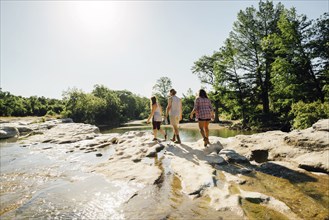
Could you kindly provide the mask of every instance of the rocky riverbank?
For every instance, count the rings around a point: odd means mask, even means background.
[[[169,185],[170,191],[160,198],[170,197],[176,208],[182,206],[178,197],[183,195],[195,202],[201,202],[214,210],[225,219],[237,218],[242,219],[262,219],[266,218],[281,219],[329,219],[329,193],[329,119],[321,120],[308,129],[286,133],[279,131],[272,131],[250,135],[240,135],[230,138],[210,137],[211,146],[204,148],[201,140],[194,142],[184,142],[178,145],[168,141],[153,142],[151,132],[132,131],[122,134],[101,134],[98,128],[89,124],[74,123],[69,119],[59,119],[42,122],[24,121],[2,121],[0,131],[0,139],[11,138],[19,143],[21,147],[32,146],[41,143],[49,143],[51,147],[43,150],[47,151],[59,146],[63,147],[68,155],[82,152],[95,154],[95,158],[104,157],[102,149],[107,148],[113,152],[105,159],[88,168],[90,172],[100,173],[110,181],[119,180],[139,184],[143,186],[127,199],[126,203],[120,208],[128,213],[127,218],[146,218],[151,215],[142,213],[158,212],[153,217],[161,218],[180,217],[169,207],[161,206],[160,202],[155,202],[161,188]],[[189,217],[202,218],[202,214],[196,214]]]

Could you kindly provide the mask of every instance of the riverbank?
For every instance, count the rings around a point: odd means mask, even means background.
[[[105,218],[112,218],[120,213],[119,219],[130,219],[134,218],[153,219],[172,218],[209,219],[218,218],[229,219],[233,217],[237,219],[329,219],[328,209],[329,205],[329,119],[319,121],[310,128],[287,133],[276,131],[225,138],[210,136],[211,145],[204,149],[202,140],[177,144],[167,141],[154,141],[150,131],[131,131],[121,134],[110,133],[102,134],[96,126],[72,122],[68,119],[57,119],[38,123],[20,121],[8,123],[1,123],[1,134],[11,129],[17,131],[15,147],[26,149],[26,155],[58,155],[58,162],[49,169],[53,181],[66,177],[55,174],[62,169],[71,169],[62,167],[61,164],[74,164],[80,172],[103,177],[110,183],[126,183],[127,193],[122,192],[121,201],[115,207],[115,215],[107,212]],[[4,218],[19,217],[19,208],[27,204],[37,209],[41,207],[36,203],[39,191],[34,189],[31,196],[25,197],[21,195],[16,198],[26,198],[20,201],[13,199],[8,201],[4,198],[12,193],[10,185],[20,186],[26,182],[10,182],[10,169],[19,158],[0,162],[9,169],[0,173],[3,184],[0,215]],[[76,170],[64,173],[73,173],[72,184],[78,184],[82,174],[76,175]],[[47,213],[48,208],[46,202],[40,212]],[[59,212],[57,217],[69,217],[64,213]],[[88,163],[81,159],[84,155],[88,156]],[[195,128],[198,123],[192,123],[187,126]],[[99,218],[101,214],[95,214],[93,218]],[[112,198],[118,198],[117,194],[112,194]],[[84,213],[77,207],[73,207],[79,212]],[[70,204],[71,198],[66,199]]]

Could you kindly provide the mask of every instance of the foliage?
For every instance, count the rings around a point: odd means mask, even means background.
[[[129,120],[143,118],[149,112],[148,99],[137,96],[128,91],[117,91],[111,90],[102,85],[95,85],[93,91],[89,94],[77,89],[70,89],[63,94],[66,105],[66,116],[70,117],[77,122],[84,122],[99,125],[116,126]]]
[[[170,78],[166,77],[160,77],[156,82],[156,83],[153,87],[153,96],[154,94],[157,98],[163,109],[167,106],[167,100],[170,89],[172,89],[172,82]]]
[[[55,99],[51,99],[43,97],[32,96],[27,98],[20,96],[16,96],[11,94],[7,92],[0,91],[0,116],[42,116],[46,115],[48,111],[54,114],[59,114],[63,111],[64,107],[63,101]]]
[[[320,119],[322,119],[329,118],[329,103],[322,103],[319,101],[314,102],[310,103],[304,103],[303,101],[299,101],[299,102],[292,104],[292,108],[290,112],[290,114],[294,116],[293,123],[293,127],[297,129],[304,129],[310,127],[316,122]]]
[[[329,13],[325,14],[315,21],[307,19],[306,15],[298,15],[294,8],[287,9],[279,2],[276,6],[270,1],[260,1],[257,9],[253,6],[240,11],[233,25],[233,29],[221,48],[210,56],[203,56],[195,62],[191,71],[198,76],[201,82],[210,85],[212,89],[210,95],[221,115],[233,119],[242,119],[243,126],[267,127],[272,125],[276,127],[286,126],[297,114],[289,114],[292,108],[292,104],[302,100],[307,103],[319,101],[323,103],[329,100],[329,73],[328,69],[329,61],[329,46],[328,42],[329,30]]]
[[[62,115],[62,117],[70,117],[76,122],[80,122],[100,125],[115,126],[133,119],[144,119],[149,113],[149,99],[137,96],[126,90],[120,91],[114,91],[109,89],[102,85],[95,85],[94,90],[90,93],[86,93],[81,90],[74,88],[63,92],[63,100],[51,99],[34,96],[27,98],[12,95],[8,92],[0,92],[0,116],[42,116],[49,115],[53,116],[58,115]]]
[[[194,102],[196,97],[191,89],[189,89],[186,94],[183,94],[182,101],[182,107],[183,121],[189,121],[190,119],[190,114],[192,111],[194,107]]]

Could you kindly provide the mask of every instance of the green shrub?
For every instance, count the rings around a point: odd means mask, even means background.
[[[310,127],[316,122],[320,119],[322,119],[329,118],[329,103],[321,103],[320,101],[309,103],[305,103],[301,101],[298,102],[293,104],[292,103],[292,108],[290,112],[294,119],[293,120],[293,128],[298,129],[304,129]]]

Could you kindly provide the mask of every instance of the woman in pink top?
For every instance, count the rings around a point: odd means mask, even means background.
[[[209,129],[208,127],[211,120],[212,119],[214,119],[214,113],[213,108],[211,102],[208,98],[205,90],[201,89],[199,91],[199,95],[196,99],[195,102],[194,107],[190,115],[191,120],[192,119],[195,112],[198,121],[200,132],[203,138],[204,142],[204,146],[207,146],[207,144],[210,144],[209,139]]]

